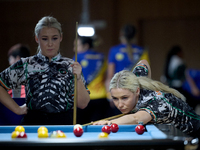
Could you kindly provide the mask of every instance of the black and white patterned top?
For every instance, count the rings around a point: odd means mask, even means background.
[[[16,88],[21,85],[25,85],[26,89],[26,102],[29,109],[33,110],[37,110],[49,113],[55,113],[67,111],[73,107],[74,91],[74,76],[72,72],[72,67],[69,65],[75,62],[71,59],[63,57],[59,54],[52,58],[50,63],[48,57],[46,57],[39,52],[38,54],[27,58],[23,58],[13,65],[0,73],[0,85],[4,87],[7,90]],[[85,82],[83,75],[82,78],[83,82],[86,88],[87,89]]]
[[[165,93],[161,91],[153,91],[145,89],[140,89],[140,94],[138,102],[132,113],[134,113],[138,111],[144,111],[148,112],[151,116],[152,117],[152,121],[151,122],[156,124],[165,123],[171,123],[173,124],[179,129],[183,132],[188,134],[195,133],[200,127],[200,116],[196,114],[194,110],[185,102],[181,99],[170,93]],[[133,73],[140,76],[147,76],[148,74],[148,69],[144,64],[142,65],[140,64],[134,68]]]

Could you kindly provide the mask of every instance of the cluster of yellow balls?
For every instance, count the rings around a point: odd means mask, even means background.
[[[38,131],[38,138],[48,138],[49,137],[48,130],[46,127],[42,126],[40,128],[39,126],[37,133]],[[52,132],[52,135],[50,135],[50,138],[66,138],[65,132],[64,134],[63,132],[58,130],[59,131],[56,131]]]
[[[13,132],[12,131],[11,138],[17,138],[18,137],[20,133],[25,133],[25,130],[23,126],[17,126]]]

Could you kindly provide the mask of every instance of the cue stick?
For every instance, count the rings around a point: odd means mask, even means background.
[[[76,121],[77,117],[76,119],[77,115],[77,76],[75,73],[74,84],[74,103],[73,118],[73,125],[77,124],[76,123]],[[75,62],[77,62],[77,36],[78,22],[76,22],[76,31],[75,46]]]
[[[92,122],[85,124],[81,125],[84,126],[91,125],[96,122],[103,120],[109,120],[118,118],[123,116],[127,114],[120,114],[118,115],[117,115],[103,119],[93,122]]]

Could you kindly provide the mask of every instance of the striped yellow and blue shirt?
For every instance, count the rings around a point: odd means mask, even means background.
[[[105,58],[103,54],[90,49],[86,51],[81,53],[78,53],[77,57],[77,61],[81,64],[84,77],[86,81],[87,86],[90,92],[90,99],[92,100],[97,99],[101,99],[106,98],[106,94],[105,81],[105,74],[107,67],[107,63]]]

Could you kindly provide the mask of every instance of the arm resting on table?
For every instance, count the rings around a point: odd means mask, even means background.
[[[103,120],[98,122],[94,122],[93,125],[102,125],[106,124],[111,125],[109,124],[115,123],[119,125],[135,124],[138,124],[139,122],[143,122],[143,124],[146,124],[152,120],[152,118],[150,114],[145,111],[139,111],[133,114],[128,114],[123,116],[119,118],[108,121],[109,120]]]

